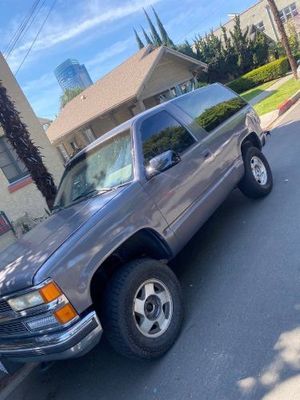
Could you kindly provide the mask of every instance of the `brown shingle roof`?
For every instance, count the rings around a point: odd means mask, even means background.
[[[68,103],[61,111],[59,115],[50,126],[47,131],[47,135],[52,143],[57,141],[57,140],[88,122],[136,96],[139,90],[161,54],[165,51],[169,51],[176,54],[177,52],[162,47],[152,50],[149,46],[142,49],[106,75],[100,79],[93,85],[86,89]],[[179,55],[191,60],[196,64],[204,64],[187,56]]]

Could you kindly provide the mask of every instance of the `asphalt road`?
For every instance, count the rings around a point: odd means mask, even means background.
[[[51,369],[43,373],[37,370],[11,395],[10,400],[67,400],[90,399],[113,400],[169,400],[197,399],[222,400],[261,399],[268,400],[300,400],[300,105],[297,105],[273,132],[265,150],[274,174],[274,191],[265,200],[253,201],[246,198],[236,189],[226,201],[175,260],[175,269],[182,283],[186,308],[185,324],[179,340],[166,356],[155,362],[130,361],[115,354],[107,344],[103,342],[88,355],[80,359],[56,363]]]

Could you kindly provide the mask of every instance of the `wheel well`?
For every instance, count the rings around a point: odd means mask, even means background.
[[[256,133],[253,132],[251,133],[245,137],[241,145],[242,152],[242,154],[244,149],[250,147],[248,146],[253,146],[261,150],[262,146],[261,142],[258,137]]]
[[[108,282],[116,270],[122,266],[125,263],[133,259],[141,257],[150,257],[159,260],[168,260],[172,256],[171,251],[165,242],[157,233],[150,229],[142,229],[129,238],[116,249],[113,252],[99,267],[92,278],[90,289],[93,303],[97,311],[97,306],[99,303],[104,290]]]

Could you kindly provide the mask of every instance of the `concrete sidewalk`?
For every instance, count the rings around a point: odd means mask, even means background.
[[[250,100],[249,102],[252,106],[256,104],[272,94],[275,91],[283,84],[287,81],[292,78],[292,74],[290,72],[289,74],[277,80],[274,84],[264,91],[257,96]]]

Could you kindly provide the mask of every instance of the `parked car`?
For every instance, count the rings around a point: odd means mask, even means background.
[[[24,362],[35,360],[54,360],[83,355],[98,343],[103,331],[114,348],[123,355],[151,359],[162,355],[171,347],[179,334],[183,317],[182,297],[179,282],[167,263],[179,252],[233,189],[238,186],[245,195],[252,198],[260,198],[269,194],[272,188],[272,174],[268,163],[261,151],[265,141],[265,135],[259,124],[259,118],[251,106],[229,89],[219,84],[214,84],[179,97],[140,114],[104,135],[74,157],[67,166],[60,184],[52,216],[46,221],[35,228],[7,250],[0,258],[0,356]]]

